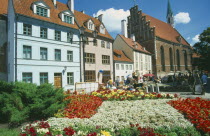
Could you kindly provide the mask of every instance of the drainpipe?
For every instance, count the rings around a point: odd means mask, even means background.
[[[17,22],[18,16],[19,15],[15,14],[15,28],[16,26],[15,31],[15,82],[17,82]]]

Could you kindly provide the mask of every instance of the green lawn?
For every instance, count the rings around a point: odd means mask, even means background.
[[[17,136],[21,133],[16,129],[10,129],[4,128],[0,128],[0,136]]]

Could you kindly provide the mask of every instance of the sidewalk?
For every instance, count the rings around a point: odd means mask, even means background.
[[[194,98],[198,97],[206,99],[209,99],[210,101],[210,93],[205,93],[205,95],[200,95],[198,94],[194,95],[190,92],[160,92],[163,93],[167,93],[174,94],[178,94],[180,97],[185,98]]]

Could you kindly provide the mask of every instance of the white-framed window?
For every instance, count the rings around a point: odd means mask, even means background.
[[[132,65],[129,65],[129,70],[132,70]]]
[[[31,36],[32,34],[32,25],[28,24],[23,24],[23,33],[24,35],[28,35]]]
[[[41,47],[40,50],[40,59],[43,60],[47,60],[48,53],[47,52],[47,48],[45,48]]]
[[[128,65],[126,65],[126,70],[128,70]]]
[[[67,61],[72,62],[73,62],[73,51],[67,51]]]
[[[67,84],[70,85],[74,85],[74,73],[72,72],[68,72],[67,75]]]
[[[119,70],[119,64],[116,64],[116,70]]]
[[[48,9],[40,6],[36,6],[36,14],[44,17],[48,17]]]
[[[105,41],[102,40],[101,43],[101,47],[104,48],[105,48]]]
[[[48,83],[48,73],[40,73],[40,85],[46,83]]]
[[[121,64],[121,70],[124,70],[124,64]]]
[[[61,31],[55,31],[55,40],[57,41],[61,41]]]
[[[22,73],[22,81],[28,83],[32,83],[32,73],[28,72],[26,73]]]
[[[26,59],[31,59],[32,57],[32,50],[31,46],[29,46],[23,45],[23,58]]]
[[[72,32],[68,32],[67,35],[67,42],[71,43],[73,41],[73,37],[74,33]]]
[[[41,26],[40,31],[40,37],[46,39],[47,39],[47,28],[42,28]]]
[[[61,61],[61,50],[59,49],[55,49],[55,60],[57,61]]]
[[[64,22],[71,24],[73,24],[73,17],[68,15],[65,15],[64,13]]]
[[[90,21],[88,24],[88,29],[93,30],[94,30],[94,24]]]
[[[107,42],[107,49],[110,49],[110,42]]]
[[[93,44],[95,46],[97,46],[98,43],[97,42],[99,41],[95,40]]]

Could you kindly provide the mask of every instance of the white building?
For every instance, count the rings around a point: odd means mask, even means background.
[[[71,43],[72,40],[79,41],[79,32],[78,27],[75,21],[74,10],[74,0],[69,0],[67,5],[56,1],[57,0],[45,0],[41,1],[31,0],[23,1],[25,0],[9,0],[8,9],[8,43],[7,47],[8,61],[7,69],[8,75],[8,82],[19,81],[29,82],[32,83],[41,84],[46,82],[54,84],[57,87],[62,87],[66,90],[67,89],[73,90],[75,82],[80,82],[80,47],[79,43]],[[4,2],[8,2],[7,0]]]
[[[114,50],[114,66],[115,80],[117,80],[117,78],[120,82],[126,80],[129,75],[131,77],[132,76],[133,68],[133,61],[126,56],[122,50]]]
[[[125,20],[122,20],[122,34],[124,35],[117,35],[117,36],[113,44],[114,48],[114,49],[121,50],[123,51],[128,58],[132,60],[134,66],[133,67],[133,71],[135,71],[136,72],[138,76],[142,76],[145,74],[152,73],[152,60],[151,58],[152,54],[145,49],[147,48],[142,47],[140,44],[135,41],[135,37],[133,34],[131,38],[127,38],[127,25]]]

